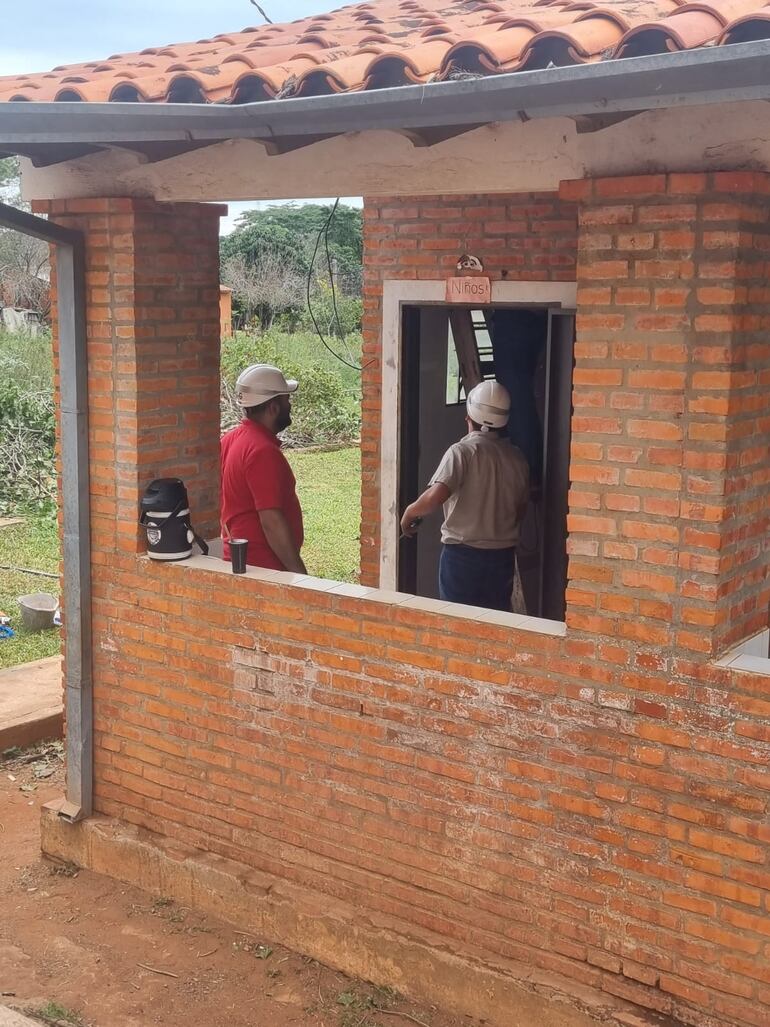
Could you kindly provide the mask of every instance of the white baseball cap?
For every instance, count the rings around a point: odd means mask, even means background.
[[[238,405],[245,408],[258,406],[280,395],[288,395],[297,391],[299,383],[295,380],[287,380],[282,372],[274,366],[265,364],[255,364],[245,369],[239,376],[236,383],[235,398]]]

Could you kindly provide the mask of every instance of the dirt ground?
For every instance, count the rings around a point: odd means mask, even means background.
[[[72,867],[55,867],[39,858],[39,806],[63,792],[63,767],[60,743],[50,743],[0,761],[0,1006],[7,1005],[50,1024],[89,1027],[199,1027],[411,1027],[481,1027],[484,1021],[449,1015],[434,1008],[420,1008],[392,993],[348,977],[263,939],[242,934],[218,921],[98,875]]]

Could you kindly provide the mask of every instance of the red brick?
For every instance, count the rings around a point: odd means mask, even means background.
[[[613,519],[588,516],[582,516],[570,514],[568,517],[568,531],[573,532],[586,532],[601,535],[613,535],[617,534],[617,525]]]
[[[656,245],[656,238],[655,233],[637,230],[618,234],[616,241],[617,249],[626,251],[627,250],[637,252],[648,251],[654,249]]]
[[[615,291],[615,302],[620,305],[625,306],[644,306],[650,303],[650,288],[641,288],[633,286],[627,286],[625,287],[618,287]],[[590,297],[586,302],[591,303]]]
[[[562,201],[573,202],[580,201],[588,198],[592,193],[594,184],[592,179],[562,181],[560,184],[559,197]]]
[[[642,588],[660,594],[672,594],[676,588],[676,579],[671,575],[659,574],[638,569],[621,571],[621,580],[624,585],[633,588]]]
[[[659,204],[649,203],[639,207],[638,217],[640,224],[683,223],[691,223],[695,220],[697,209],[695,203],[671,203]]]
[[[656,471],[628,469],[624,472],[624,480],[626,484],[635,487],[653,489],[661,491],[667,491],[678,492],[681,485],[681,475]]]
[[[628,278],[629,272],[628,262],[624,260],[593,260],[583,268],[583,275],[586,280],[610,280],[615,281]]]
[[[663,279],[667,280],[680,279],[688,279],[693,276],[694,268],[691,261],[668,259],[670,260],[639,260],[635,261],[634,273],[636,277],[644,279]]]
[[[681,392],[684,386],[685,376],[684,372],[655,369],[656,370],[630,371],[628,377],[628,384],[633,387],[645,389],[650,388],[669,390]]]
[[[628,432],[631,438],[675,442],[682,440],[682,429],[680,424],[657,420],[635,420],[628,421]]]
[[[655,304],[656,308],[665,307],[685,308],[691,291],[688,287],[668,287],[666,288],[656,288],[654,294]]]
[[[604,225],[630,225],[634,219],[634,209],[632,205],[612,205],[610,206],[600,206],[588,207],[581,212],[580,219],[581,225],[589,226]]]
[[[594,182],[594,189],[597,197],[645,197],[666,193],[666,177],[662,175],[641,175],[612,178],[599,179]]]
[[[707,187],[707,177],[705,173],[674,173],[668,176],[668,190],[671,195],[688,194],[696,195],[704,192]]]

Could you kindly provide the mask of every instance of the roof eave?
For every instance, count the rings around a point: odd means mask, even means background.
[[[688,105],[699,105],[770,99],[770,44],[770,40],[668,54],[430,84],[294,99],[285,99],[234,106],[183,104],[87,103],[0,103],[0,153],[24,153],[39,147],[51,152],[62,147],[62,160],[72,159],[73,147],[115,147],[167,142],[188,143],[192,147],[240,137],[274,142],[374,130],[415,130],[564,116],[594,117]]]

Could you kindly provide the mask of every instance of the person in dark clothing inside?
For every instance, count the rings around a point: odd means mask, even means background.
[[[548,312],[544,310],[501,308],[493,311],[487,320],[492,345],[496,379],[509,391],[511,399],[511,414],[507,429],[508,436],[524,455],[528,463],[533,489],[541,484],[543,454],[542,447],[543,431],[535,401],[535,374],[548,336]]]

